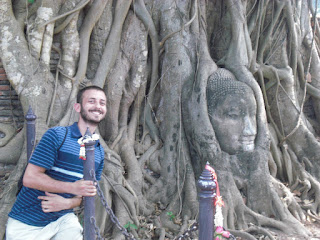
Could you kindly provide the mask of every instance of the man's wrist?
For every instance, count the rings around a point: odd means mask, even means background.
[[[81,206],[81,205],[83,201],[83,197],[81,196],[76,196],[71,199],[72,201],[71,206],[72,204],[71,208],[73,208]]]
[[[75,195],[76,195],[74,189],[74,182],[63,182],[65,183],[65,187],[66,191],[64,192],[69,193]]]

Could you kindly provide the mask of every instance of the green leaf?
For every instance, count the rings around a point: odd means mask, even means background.
[[[134,229],[138,229],[138,228],[135,224],[131,224],[131,227]]]
[[[130,222],[128,222],[128,223],[124,225],[124,228],[128,229],[130,226]]]
[[[171,212],[167,212],[167,214],[170,218],[171,222],[172,221],[175,219],[175,215],[170,211]]]
[[[29,0],[27,1],[31,4],[34,3],[35,0]]]
[[[124,225],[124,228],[128,230],[129,231],[132,229],[138,229],[138,228],[134,223],[128,222],[128,223]]]

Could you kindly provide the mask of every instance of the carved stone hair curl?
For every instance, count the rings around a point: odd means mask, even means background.
[[[244,95],[249,93],[253,94],[252,90],[249,86],[242,82],[238,81],[232,73],[226,69],[220,68],[211,75],[208,80],[206,94],[209,114],[213,109],[215,109],[217,105],[221,100],[225,99],[227,95],[240,94],[244,94]]]

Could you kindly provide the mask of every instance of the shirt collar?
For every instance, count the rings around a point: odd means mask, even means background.
[[[74,124],[70,126],[71,137],[75,138],[79,138],[82,137],[81,133],[79,129],[78,124],[76,121]]]
[[[73,123],[70,127],[71,137],[74,138],[81,138],[82,136],[78,126],[78,122]],[[99,140],[97,140],[95,146],[99,146],[100,144]]]

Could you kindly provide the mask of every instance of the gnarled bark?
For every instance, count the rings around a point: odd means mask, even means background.
[[[93,84],[102,87],[107,93],[108,116],[100,125],[101,140],[106,152],[105,167],[101,183],[101,187],[107,200],[122,224],[135,224],[139,229],[132,230],[136,237],[151,239],[172,238],[186,230],[191,222],[197,221],[198,209],[196,181],[208,161],[216,170],[224,202],[224,226],[237,236],[250,240],[257,233],[273,236],[267,229],[275,229],[288,236],[293,233],[302,238],[311,234],[302,226],[308,215],[317,218],[320,200],[319,131],[319,28],[318,23],[313,25],[309,14],[315,12],[310,1],[281,1],[181,0],[91,1],[83,0],[53,1],[41,0],[33,2],[0,0],[0,57],[11,85],[17,92],[25,114],[30,104],[37,116],[37,142],[47,128],[58,124],[66,125],[76,120],[72,109],[78,88]],[[208,82],[220,71],[227,72],[233,79],[249,86],[254,95],[256,109],[256,134],[253,149],[244,152],[228,153],[219,141],[209,113],[208,94],[219,94],[208,90]],[[26,161],[24,128],[20,133],[7,132],[7,137],[0,140],[0,161],[3,167],[16,164],[4,186],[0,201],[0,240],[3,236],[5,223],[15,197],[16,185]],[[97,209],[96,218],[102,234],[109,239],[124,239],[112,222],[97,198]]]

